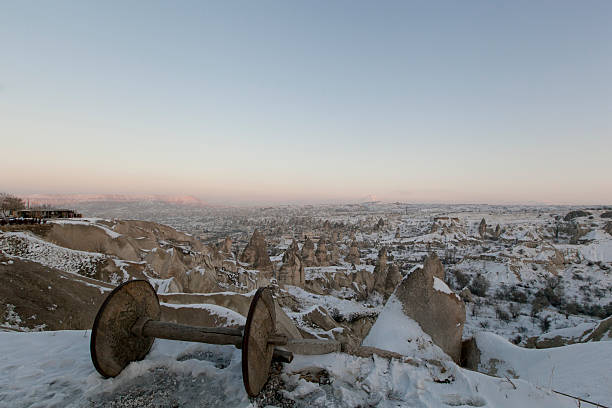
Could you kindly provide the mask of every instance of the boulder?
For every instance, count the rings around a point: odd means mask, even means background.
[[[605,226],[604,229],[608,234],[612,235],[612,222],[608,222]]]
[[[401,302],[404,313],[418,323],[424,332],[431,336],[434,343],[438,346],[455,361],[459,362],[461,355],[461,344],[463,329],[465,321],[465,306],[463,302],[444,282],[439,276],[444,276],[443,266],[438,258],[432,254],[426,258],[423,268],[414,271],[405,277],[394,292],[394,296]]]
[[[603,213],[602,213],[600,217],[603,218],[612,218],[612,211],[607,211]]]
[[[328,331],[341,326],[329,315],[329,313],[321,306],[316,306],[309,312],[304,314],[302,318],[305,322],[311,325],[317,326],[323,330]]]
[[[201,294],[186,294],[182,293],[159,295],[160,300],[167,308],[162,312],[170,320],[177,323],[200,326],[206,326],[207,315],[216,315],[212,317],[219,319],[218,316],[224,316],[228,318],[225,323],[221,320],[219,325],[227,325],[244,324],[241,320],[247,317],[253,294],[243,294],[224,292],[219,293]],[[275,309],[276,315],[277,331],[290,337],[298,339],[302,338],[301,334],[291,319],[278,304],[275,299]],[[201,315],[199,318],[196,311],[189,310],[193,308],[207,309],[211,312],[200,311]]]
[[[266,242],[264,236],[256,228],[248,244],[245,248],[240,257],[240,261],[248,264],[255,269],[269,271],[273,269],[273,265],[268,255]]]
[[[472,294],[469,288],[466,287],[460,291],[459,295],[464,302],[472,302],[473,299]]]

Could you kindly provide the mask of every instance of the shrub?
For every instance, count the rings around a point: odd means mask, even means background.
[[[512,286],[509,293],[509,300],[519,303],[527,303],[527,301],[528,297],[526,293],[522,291],[519,287],[515,286]]]
[[[557,307],[561,306],[563,304],[564,290],[563,285],[560,279],[556,277],[547,279],[545,286],[536,293],[536,298],[545,298],[548,304]]]
[[[511,320],[510,318],[510,314],[498,307],[495,310],[497,318],[502,321],[507,323]]]
[[[473,278],[469,286],[470,291],[477,296],[484,297],[489,287],[489,283],[485,277],[481,274],[479,274]]]
[[[537,315],[540,311],[549,305],[547,298],[543,296],[538,293],[535,298],[532,304],[531,316],[532,315],[533,316]]]
[[[502,283],[495,293],[495,298],[502,300],[507,300],[509,291],[509,289],[506,284]]]
[[[509,311],[513,319],[517,319],[520,315],[520,308],[517,304],[513,303],[511,303],[509,309]]]
[[[340,312],[337,308],[332,308],[329,312],[329,314],[332,318],[334,320],[337,322],[344,322],[345,320],[345,318]]]
[[[527,293],[523,292],[521,288],[517,286],[513,286],[509,287],[502,283],[496,292],[495,297],[501,300],[505,300],[520,303],[527,303],[528,296]]]
[[[545,316],[545,317],[540,319],[540,327],[542,331],[542,332],[546,332],[550,330],[551,324],[551,320],[549,316]]]
[[[454,271],[455,280],[457,284],[457,289],[462,289],[466,286],[467,286],[470,280],[470,277],[466,274],[460,271]]]

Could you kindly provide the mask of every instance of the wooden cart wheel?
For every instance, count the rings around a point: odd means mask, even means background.
[[[133,280],[122,284],[116,288],[109,294],[100,308],[94,322],[91,335],[90,348],[92,361],[97,371],[104,377],[116,377],[130,362],[141,360],[149,353],[155,338],[134,335],[131,330],[135,323],[141,318],[156,320],[160,318],[160,307],[157,295],[152,286],[146,280]]]
[[[253,397],[258,395],[268,379],[274,350],[274,344],[268,344],[268,339],[275,333],[276,323],[276,318],[274,302],[271,290],[267,288],[259,288],[255,294],[250,306],[243,336],[242,353],[242,372],[244,385],[248,395]]]

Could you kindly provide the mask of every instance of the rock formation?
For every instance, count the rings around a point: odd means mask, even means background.
[[[315,254],[315,250],[313,241],[308,237],[307,237],[302,248],[301,253],[301,257],[305,267],[317,266],[317,260]]]
[[[339,231],[333,231],[330,235],[331,242],[334,243],[338,242],[340,239],[341,235]]]
[[[392,263],[388,265],[387,248],[383,247],[379,252],[377,262],[373,273],[374,277],[373,289],[382,295],[386,299],[393,293],[402,278],[400,271],[398,266]]]
[[[608,222],[605,226],[604,229],[608,234],[612,235],[612,222]]]
[[[340,251],[337,245],[333,243],[330,247],[329,256],[329,263],[332,265],[338,265],[341,255]]]
[[[227,236],[221,245],[220,250],[223,254],[231,254],[232,252],[232,241],[230,237],[228,236]]]
[[[499,238],[501,235],[501,228],[499,224],[498,223],[495,229],[495,233],[494,231],[495,238]]]
[[[273,269],[273,265],[268,255],[267,248],[264,236],[256,228],[248,244],[245,248],[240,257],[240,261],[248,264],[255,269],[269,271]]]
[[[360,260],[360,252],[356,241],[353,240],[349,249],[349,252],[345,259],[346,262],[356,265],[359,265],[361,261]]]
[[[443,266],[438,258],[432,254],[425,261],[423,268],[414,271],[403,279],[395,292],[395,296],[402,304],[404,313],[418,323],[425,333],[429,334],[434,342],[458,363],[461,356],[461,342],[465,317],[465,306],[463,302],[444,282],[439,276],[444,274]]]
[[[602,213],[600,217],[603,218],[612,218],[612,211],[607,211],[603,213]]]
[[[319,240],[316,251],[315,252],[315,257],[317,261],[318,266],[328,266],[329,264],[329,258],[325,241],[324,237],[322,236]]]
[[[290,285],[304,287],[305,281],[303,262],[299,254],[298,243],[294,240],[286,251],[283,256],[282,263],[278,275],[278,283],[283,286],[286,285]]]
[[[385,297],[390,296],[395,290],[398,284],[401,282],[402,278],[399,268],[396,264],[392,263],[388,267],[387,275],[385,283],[384,291]]]
[[[431,252],[425,259],[423,268],[429,271],[431,271],[433,275],[443,281],[445,280],[445,272],[442,264],[438,256],[435,252]]]
[[[329,221],[330,220],[326,220],[323,224],[322,229],[327,232],[330,232],[332,229],[332,227]]]
[[[383,246],[379,251],[377,260],[374,271],[374,290],[380,293],[380,294],[384,294],[388,268],[387,263],[387,247]]]
[[[583,324],[583,330],[568,331],[563,329],[550,331],[539,336],[529,338],[526,343],[526,348],[536,348],[540,349],[565,346],[570,344],[583,343],[595,341],[610,341],[612,338],[612,315],[598,322]]]
[[[590,215],[592,214],[588,212],[583,210],[573,210],[575,211],[570,211],[564,218],[565,221],[570,221],[575,218],[581,217],[585,217]]]
[[[485,237],[487,225],[485,219],[483,218],[480,223],[479,226],[478,230],[479,234],[483,239]]]

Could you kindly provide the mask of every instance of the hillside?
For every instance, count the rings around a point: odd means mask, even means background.
[[[264,406],[268,403],[284,406],[569,406],[576,401],[553,393],[553,389],[605,404],[612,399],[605,365],[597,364],[598,356],[609,354],[611,342],[609,313],[612,294],[610,246],[612,242],[607,219],[594,210],[565,221],[556,208],[408,207],[371,202],[358,206],[248,209],[189,209],[187,214],[202,213],[190,221],[175,212],[170,223],[183,225],[182,231],[153,221],[90,218],[53,221],[44,225],[12,225],[0,230],[0,331],[4,368],[19,373],[19,379],[0,394],[0,403],[17,401],[15,406],[34,406],[47,398],[58,406],[168,405],[194,406],[198,397],[218,406]],[[118,284],[134,279],[147,279],[159,294],[162,320],[200,326],[239,327],[244,324],[255,288],[272,287],[279,330],[290,338],[340,341],[345,352],[318,356],[296,356],[292,364],[276,365],[267,389],[256,399],[248,399],[241,385],[240,352],[232,347],[159,341],[144,361],[131,364],[118,378],[103,380],[94,370],[88,355],[88,331],[105,296]],[[374,356],[354,351],[363,346],[385,350]],[[224,238],[210,239],[216,231],[228,231]],[[49,354],[38,349],[42,343],[50,343]],[[471,350],[460,343],[474,337]],[[46,378],[56,377],[58,386],[50,386]],[[575,373],[581,373],[581,381],[571,381]],[[77,376],[65,367],[75,364]],[[524,349],[554,347],[554,351]],[[210,233],[197,233],[202,224]]]

